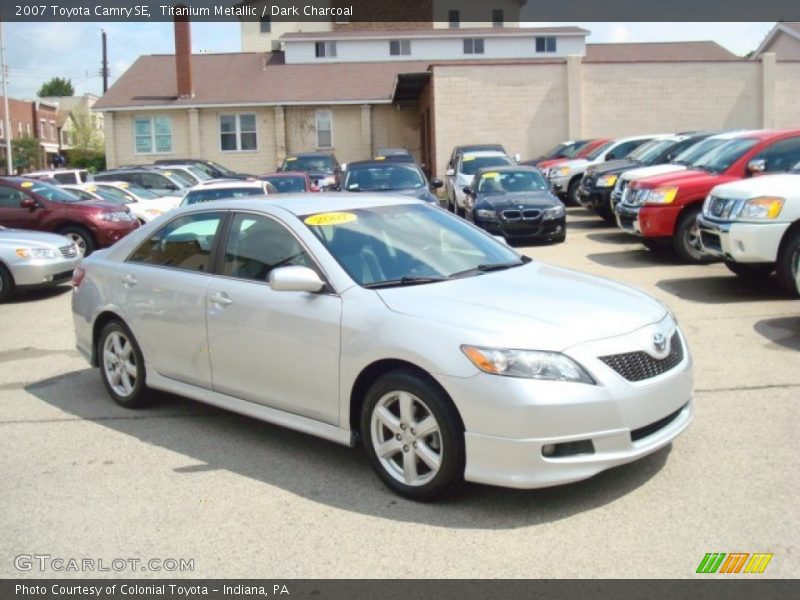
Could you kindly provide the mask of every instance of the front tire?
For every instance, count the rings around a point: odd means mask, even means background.
[[[705,252],[701,244],[699,227],[697,223],[697,219],[701,211],[701,206],[687,209],[680,217],[673,238],[673,248],[676,254],[683,260],[690,263],[701,264],[712,262],[713,258]]]
[[[69,226],[60,230],[59,233],[67,237],[77,245],[80,255],[85,256],[89,256],[96,248],[96,244],[93,237],[89,231],[80,226]]]
[[[792,297],[796,297],[800,296],[800,289],[797,281],[798,271],[800,271],[800,230],[795,230],[786,238],[781,247],[776,265],[776,272],[779,283],[782,289]]]
[[[97,350],[102,379],[108,393],[117,404],[126,408],[138,408],[146,405],[149,400],[145,383],[145,375],[144,360],[140,349],[133,335],[125,325],[118,321],[112,321],[103,328],[99,337]]]
[[[755,279],[767,277],[775,270],[775,265],[770,263],[757,263],[753,264],[745,263],[739,263],[730,261],[726,261],[725,264],[728,269],[735,274],[744,279]]]
[[[10,297],[14,290],[14,281],[12,276],[6,267],[2,264],[0,264],[0,303],[4,302]]]
[[[382,481],[397,494],[416,501],[429,501],[451,494],[463,483],[465,459],[464,429],[458,412],[444,392],[431,382],[408,370],[391,371],[379,378],[368,391],[363,405],[360,424],[364,447],[371,464]]]
[[[566,195],[567,204],[570,204],[574,206],[580,206],[580,203],[578,199],[578,188],[580,184],[580,177],[574,179],[569,182],[567,190]]]

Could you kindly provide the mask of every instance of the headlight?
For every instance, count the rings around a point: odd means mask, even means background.
[[[570,173],[570,167],[565,166],[563,167],[557,167],[550,170],[550,177],[567,177]]]
[[[782,209],[785,199],[780,197],[765,197],[767,196],[750,199],[743,203],[741,208],[736,218],[740,220],[769,220],[776,219],[779,215]]]
[[[559,205],[552,207],[544,209],[542,213],[544,219],[557,219],[565,216],[565,207],[559,204]]]
[[[122,211],[117,212],[101,213],[99,218],[105,221],[114,222],[131,221],[135,219],[130,213]]]
[[[159,216],[163,214],[163,211],[156,209],[146,209],[145,212],[147,214],[156,217],[154,216]]]
[[[596,181],[596,186],[602,188],[608,188],[614,186],[618,179],[618,175],[606,175],[601,177]]]
[[[595,383],[585,370],[564,354],[552,352],[487,348],[462,345],[461,349],[474,365],[482,371],[488,373],[503,376],[544,380],[577,382],[591,384]]]
[[[497,219],[497,212],[492,210],[479,209],[475,211],[475,216],[485,219]]]
[[[59,251],[47,248],[19,248],[14,252],[18,257],[28,259],[55,259],[60,258],[61,255]]]
[[[659,188],[652,189],[644,196],[644,204],[669,204],[673,202],[678,192],[678,187],[661,187]]]

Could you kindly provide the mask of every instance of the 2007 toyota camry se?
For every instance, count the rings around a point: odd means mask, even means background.
[[[686,342],[671,312],[661,303],[626,285],[531,260],[460,218],[421,201],[370,194],[315,194],[266,199],[237,199],[182,208],[165,215],[83,261],[74,278],[73,310],[78,349],[100,370],[107,391],[122,407],[137,407],[149,400],[148,390],[163,390],[352,446],[361,442],[381,480],[398,494],[417,500],[429,500],[454,490],[463,480],[519,488],[535,488],[585,479],[609,467],[633,461],[670,443],[692,421],[692,365]]]

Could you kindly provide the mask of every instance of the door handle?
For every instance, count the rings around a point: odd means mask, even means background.
[[[223,306],[227,306],[233,303],[233,300],[229,298],[226,294],[222,293],[213,293],[208,295],[208,300],[213,303]]]
[[[132,275],[128,274],[122,277],[122,283],[127,287],[134,286],[138,284],[138,280]]]

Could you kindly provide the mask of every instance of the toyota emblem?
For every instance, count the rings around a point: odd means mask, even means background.
[[[662,354],[666,351],[667,347],[667,338],[661,333],[655,333],[653,337],[653,346],[655,350],[658,354]]]

